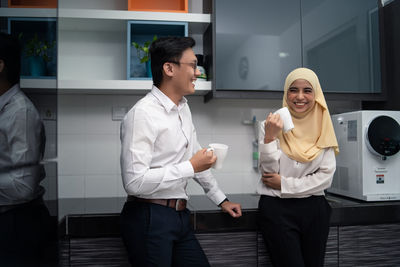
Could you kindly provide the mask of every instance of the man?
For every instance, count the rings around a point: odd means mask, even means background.
[[[38,113],[32,103],[19,88],[20,64],[20,50],[18,40],[4,33],[0,33],[0,266],[39,266],[48,228],[49,213],[43,202],[42,197],[44,190],[39,184],[45,175],[44,169],[40,162],[43,156],[45,142],[44,129]]]
[[[154,86],[151,91],[134,106],[126,115],[121,125],[121,167],[124,186],[129,196],[121,215],[122,235],[129,254],[130,263],[134,266],[209,266],[207,259],[196,238],[190,224],[190,213],[186,208],[187,195],[186,190],[188,179],[193,178],[201,185],[210,199],[233,217],[241,217],[241,208],[239,204],[230,202],[219,188],[209,169],[216,160],[212,152],[201,148],[198,143],[189,108],[185,95],[193,94],[195,90],[195,82],[200,73],[197,67],[197,60],[192,48],[196,44],[191,37],[165,37],[154,41],[150,47],[151,65]]]

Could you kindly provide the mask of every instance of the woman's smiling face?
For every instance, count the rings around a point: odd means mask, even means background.
[[[302,113],[307,111],[314,106],[315,102],[315,92],[311,85],[307,80],[301,79],[296,79],[289,87],[287,93],[287,103],[290,108],[294,111],[298,113]]]

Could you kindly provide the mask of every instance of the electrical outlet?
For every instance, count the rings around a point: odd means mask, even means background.
[[[56,109],[51,107],[42,107],[40,110],[40,115],[43,121],[44,120],[56,120]]]

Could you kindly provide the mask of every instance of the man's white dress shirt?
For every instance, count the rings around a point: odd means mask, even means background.
[[[218,206],[226,197],[219,188],[215,179],[209,169],[199,173],[195,173],[189,160],[201,147],[198,142],[189,107],[186,98],[182,98],[178,106],[158,88],[153,86],[152,90],[143,98],[137,102],[124,118],[121,124],[121,170],[124,187],[128,194],[147,199],[188,199],[186,188],[188,179],[193,178],[202,186],[207,196]]]

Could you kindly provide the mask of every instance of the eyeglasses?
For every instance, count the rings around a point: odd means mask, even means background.
[[[198,63],[197,61],[195,62],[189,62],[191,63],[184,62],[172,61],[168,61],[171,63],[179,65],[182,64],[187,64],[191,66],[194,70],[195,71],[196,71],[198,67]]]

